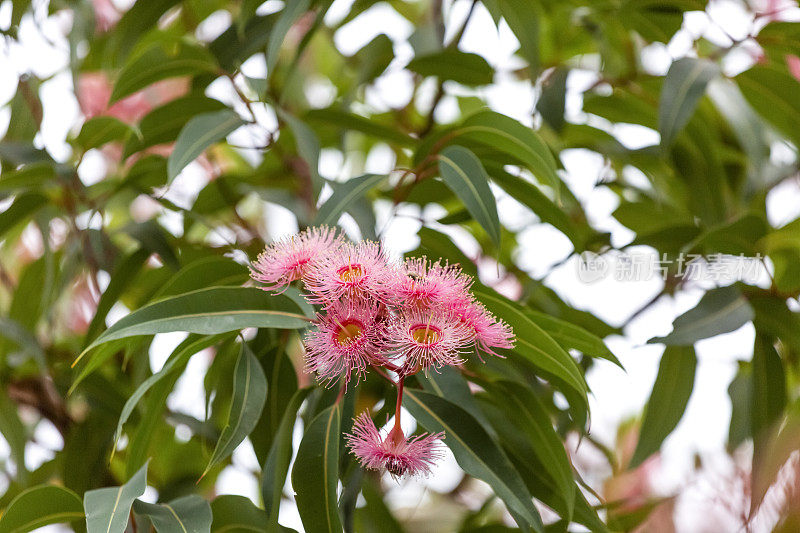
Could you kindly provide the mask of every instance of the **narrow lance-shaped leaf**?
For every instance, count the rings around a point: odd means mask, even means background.
[[[27,431],[25,426],[19,416],[17,404],[10,399],[4,390],[0,390],[0,432],[10,448],[11,456],[15,464],[17,472],[17,480],[23,483],[27,483],[28,473],[25,464],[25,456],[27,437]]]
[[[490,386],[489,390],[494,392],[494,397],[498,404],[506,408],[532,446],[544,469],[556,483],[559,495],[565,502],[568,514],[565,518],[571,518],[575,504],[575,487],[572,474],[572,467],[560,438],[553,427],[551,420],[541,401],[531,389],[519,383],[510,381],[503,381]]]
[[[337,403],[319,413],[310,423],[300,444],[292,473],[292,484],[299,514],[307,531],[335,533],[341,533],[342,526],[337,503],[337,491],[340,448],[341,405]]]
[[[766,432],[780,417],[787,403],[786,378],[783,364],[779,355],[772,343],[772,339],[758,333],[755,340],[752,364],[752,389],[751,424],[752,434],[756,442],[764,438]]]
[[[693,347],[668,347],[663,353],[655,383],[644,412],[638,443],[630,464],[630,468],[635,468],[651,455],[659,450],[664,440],[676,427],[684,413],[693,389],[697,360]]]
[[[191,262],[173,275],[152,297],[151,301],[161,300],[166,297],[214,286],[240,285],[248,279],[247,268],[229,258],[221,256],[210,256]]]
[[[311,389],[299,389],[293,396],[289,404],[285,410],[262,471],[261,491],[265,509],[269,516],[269,520],[267,524],[267,531],[277,531],[278,517],[281,498],[292,456],[292,436],[297,416],[297,412]]]
[[[509,324],[514,331],[516,342],[513,352],[526,358],[534,365],[562,380],[578,394],[586,408],[587,404],[586,396],[588,388],[582,373],[574,359],[540,327],[526,315],[524,309],[520,306],[496,293],[485,290],[475,290],[476,296],[487,308]]]
[[[128,399],[123,407],[118,421],[114,439],[115,446],[121,436],[123,427],[141,399],[150,389],[174,371],[185,366],[192,355],[215,344],[226,337],[223,335],[202,337],[190,336],[175,349],[159,371],[146,379],[134,392]]]
[[[488,431],[491,427],[488,421],[476,402],[469,388],[469,384],[455,367],[450,366],[446,366],[441,368],[439,372],[431,372],[426,375],[422,374],[417,374],[417,379],[426,391],[447,399],[457,404],[474,416]]]
[[[665,337],[657,337],[650,339],[648,343],[661,343],[667,345],[691,345],[699,340],[734,331],[754,318],[754,311],[747,300],[735,286],[729,286],[710,290],[702,298],[696,307],[676,318],[673,324],[673,331]]]
[[[786,377],[782,361],[773,344],[773,339],[757,332],[752,361],[750,423],[753,438],[752,483],[752,492],[749,511],[753,514],[761,504],[770,485],[777,476],[779,468],[788,458],[788,454],[776,453],[775,447],[780,441],[780,433],[791,428],[790,435],[794,433],[790,450],[796,449],[797,438],[797,410],[791,411],[789,419],[783,417],[787,402]]]
[[[167,53],[161,44],[156,44],[135,58],[123,68],[115,85],[110,98],[110,104],[151,84],[164,79],[215,71],[216,66],[211,55],[203,48],[192,46],[181,45],[174,54]]]
[[[85,493],[84,500],[88,533],[123,533],[127,528],[129,516],[133,502],[144,493],[146,487],[147,471],[147,463],[123,486],[92,490]]]
[[[211,502],[213,518],[211,529],[212,533],[223,532],[249,531],[254,532],[265,532],[269,519],[266,513],[254,505],[251,500],[246,497],[237,495],[220,495]]]
[[[800,121],[800,99],[797,98],[798,82],[786,68],[775,62],[764,64],[759,64],[738,75],[736,79],[743,95],[755,110],[779,131],[793,141],[796,145],[800,144],[800,132],[796,126]]]
[[[286,329],[298,329],[308,325],[308,319],[301,314],[297,305],[288,297],[271,295],[257,288],[233,287],[213,287],[187,293],[150,304],[124,317],[105,331],[84,350],[73,365],[95,347],[110,341],[138,335],[149,335],[177,331],[206,334],[215,334],[238,330],[248,327],[260,327]]]
[[[314,221],[314,225],[335,225],[338,221],[340,217],[348,208],[352,208],[354,202],[365,195],[369,190],[376,186],[384,180],[387,176],[372,174],[366,174],[336,185],[333,193],[320,208]]]
[[[83,125],[80,132],[75,141],[83,150],[88,150],[93,148],[97,148],[109,142],[125,140],[130,135],[135,132],[132,127],[116,118],[108,116],[99,116],[86,121]]]
[[[210,533],[212,521],[212,512],[209,503],[203,498],[197,495],[188,495],[163,504],[152,504],[137,500],[133,503],[133,510],[135,514],[147,517],[151,522],[157,533]]]
[[[191,119],[183,128],[178,136],[173,150],[168,159],[168,179],[172,180],[190,163],[203,153],[212,144],[224,138],[238,128],[246,124],[237,113],[229,109],[198,115]]]
[[[421,391],[407,389],[404,395],[404,405],[426,430],[433,432],[445,431],[444,441],[453,453],[459,465],[467,473],[488,483],[500,498],[531,527],[538,531],[543,531],[542,522],[526,486],[504,453],[475,418],[459,406],[443,398]]]
[[[277,112],[280,119],[287,123],[295,139],[298,153],[308,166],[313,189],[314,197],[316,199],[322,187],[322,178],[319,173],[320,142],[313,130],[301,120],[282,109],[278,109]]]
[[[46,369],[46,356],[44,351],[35,336],[17,321],[10,318],[0,317],[0,336],[4,337],[15,343],[22,349],[28,353],[34,359],[41,369]]]
[[[83,504],[77,494],[66,488],[54,485],[42,485],[27,489],[16,496],[9,504],[0,518],[0,533],[25,533],[52,524],[71,522],[84,518],[84,511]]]
[[[11,205],[5,208],[0,214],[0,238],[1,240],[6,232],[25,221],[37,211],[46,205],[48,201],[47,197],[39,193],[26,193],[16,197]]]
[[[183,127],[195,116],[205,113],[223,110],[227,107],[219,100],[196,94],[191,94],[184,97],[172,100],[161,106],[154,109],[143,118],[139,124],[141,138],[129,139],[126,144],[124,158],[134,153],[156,145],[175,141]]]
[[[457,136],[464,136],[471,140],[487,145],[523,163],[540,182],[551,187],[558,196],[560,189],[560,180],[556,173],[556,162],[548,147],[535,131],[530,128],[507,116],[491,111],[482,111],[469,116],[453,133]]]
[[[699,101],[704,94],[708,83],[719,73],[718,66],[705,59],[686,57],[676,60],[670,67],[666,75],[662,89],[659,107],[659,118],[658,123],[661,136],[661,146],[665,148],[669,147],[676,136],[689,120],[693,114]]]
[[[265,404],[267,392],[267,382],[259,362],[246,343],[242,341],[241,350],[234,370],[233,387],[233,398],[227,423],[221,434],[211,458],[203,476],[214,466],[229,456],[251,431],[255,428]]]
[[[416,57],[408,64],[407,68],[412,71],[423,76],[435,76],[442,80],[451,80],[466,85],[474,86],[491,84],[495,71],[484,58],[477,54],[450,49],[446,49],[434,53]]]
[[[108,285],[99,300],[95,314],[86,333],[87,342],[95,338],[104,326],[106,317],[113,306],[135,278],[151,254],[150,250],[139,248],[121,260],[115,268]]]
[[[500,247],[500,225],[494,196],[489,186],[489,177],[479,160],[474,154],[465,148],[457,146],[448,146],[439,155],[439,168],[442,179],[464,204],[472,216],[487,232],[496,246]]]
[[[545,331],[551,337],[563,347],[567,349],[575,349],[586,355],[605,359],[623,368],[617,357],[610,351],[601,338],[570,322],[533,310],[525,310],[525,314]]]
[[[287,34],[291,27],[299,17],[309,9],[311,2],[310,0],[293,0],[295,1],[285,3],[278,19],[271,30],[266,51],[266,56],[267,76],[271,76],[278,60],[280,50]]]

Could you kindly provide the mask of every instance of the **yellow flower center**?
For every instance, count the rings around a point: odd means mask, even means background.
[[[413,327],[411,330],[411,335],[415,342],[426,345],[432,345],[439,341],[441,337],[441,330],[435,326],[427,325],[419,325]]]
[[[356,281],[362,276],[363,270],[360,264],[351,264],[338,269],[338,275],[341,281],[348,283]]]
[[[335,336],[336,345],[345,346],[357,340],[363,334],[363,328],[358,322],[347,322],[342,324]]]

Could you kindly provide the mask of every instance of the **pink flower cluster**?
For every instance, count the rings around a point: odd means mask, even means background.
[[[265,284],[264,290],[280,292],[295,282],[302,283],[307,301],[321,307],[313,328],[305,335],[306,370],[315,373],[320,381],[330,384],[340,380],[344,388],[354,376],[357,383],[371,367],[399,387],[394,429],[383,439],[368,414],[363,414],[356,420],[353,432],[347,439],[348,445],[366,468],[385,469],[394,475],[427,473],[438,454],[434,441],[444,436],[439,434],[406,439],[399,426],[403,379],[419,372],[463,363],[465,354],[471,351],[497,355],[494,350],[512,348],[514,335],[510,327],[492,315],[471,293],[472,278],[461,271],[459,266],[415,257],[397,265],[389,261],[378,243],[366,241],[352,244],[331,228],[315,227],[268,246],[251,267],[251,277]],[[397,381],[391,380],[386,370],[397,376]]]

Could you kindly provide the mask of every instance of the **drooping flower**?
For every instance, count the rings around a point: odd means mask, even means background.
[[[444,438],[444,433],[426,434],[406,439],[398,425],[394,427],[384,439],[367,413],[362,413],[354,422],[352,433],[345,435],[347,445],[353,454],[357,457],[364,468],[375,470],[386,470],[395,477],[406,475],[428,475],[435,462],[443,457],[443,451],[440,444],[435,441]]]
[[[261,253],[251,267],[251,276],[254,280],[267,284],[264,290],[277,291],[285,288],[292,282],[302,278],[313,261],[338,248],[341,244],[341,239],[336,234],[336,230],[323,226],[309,228],[299,234],[272,243]]]
[[[395,356],[402,359],[401,374],[409,375],[421,370],[449,365],[456,365],[463,362],[461,355],[464,351],[475,339],[475,333],[457,315],[441,310],[415,308],[404,310],[390,320],[387,330],[387,345]]]
[[[390,266],[379,244],[371,241],[362,241],[356,245],[347,243],[311,264],[308,270],[304,273],[303,280],[310,295],[306,298],[313,303],[329,304],[344,298],[370,298],[378,302],[387,302],[389,297],[389,287],[396,273],[394,267]]]
[[[406,259],[399,275],[395,277],[391,290],[393,299],[397,306],[406,308],[421,307],[437,307],[446,305],[453,300],[468,297],[469,291],[472,281],[470,276],[463,274],[459,266],[446,264],[442,265],[440,261],[433,262],[424,257]]]
[[[455,306],[452,310],[465,325],[474,332],[475,347],[489,354],[499,356],[493,348],[509,349],[514,347],[514,333],[510,326],[503,321],[497,318],[479,302],[472,300],[467,303]]]
[[[385,363],[385,324],[379,318],[378,306],[373,302],[349,299],[335,302],[320,317],[316,326],[307,333],[305,338],[306,354],[306,371],[316,373],[321,381],[333,382],[341,377],[347,385],[353,373],[360,379],[370,364],[380,365]]]

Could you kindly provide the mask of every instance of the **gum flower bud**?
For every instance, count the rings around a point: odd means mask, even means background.
[[[463,362],[461,355],[474,340],[476,334],[454,314],[427,309],[423,310],[415,308],[403,311],[393,318],[387,329],[387,345],[395,356],[402,360],[401,374],[409,375],[421,370],[449,365],[457,365]]]
[[[329,304],[344,298],[372,299],[378,302],[386,302],[388,298],[388,286],[395,275],[394,268],[390,266],[379,244],[374,242],[365,241],[355,245],[347,243],[313,263],[303,277],[306,288],[311,294],[306,298],[313,303]]]
[[[334,302],[319,319],[315,327],[308,332],[305,337],[306,355],[306,371],[316,373],[320,381],[333,382],[341,377],[346,385],[354,372],[359,380],[370,364],[382,364],[386,362],[384,357],[385,327],[382,321],[378,320],[378,309],[375,304],[362,301],[347,300]]]
[[[309,228],[298,234],[272,243],[260,254],[255,262],[251,265],[250,274],[253,279],[267,285],[264,289],[270,291],[278,291],[286,288],[294,281],[302,278],[312,262],[316,259],[324,256],[338,248],[342,244],[334,229],[323,226]]]
[[[391,288],[393,299],[398,306],[406,308],[421,307],[440,307],[455,299],[468,298],[472,278],[462,273],[460,267],[456,265],[442,265],[440,261],[434,262],[429,261],[425,256],[421,258],[410,258],[405,261],[399,275],[397,275]]]
[[[417,475],[426,476],[430,474],[431,468],[437,460],[441,459],[443,455],[440,443],[435,442],[444,438],[444,433],[426,434],[406,439],[399,427],[395,426],[384,439],[367,413],[362,413],[354,422],[352,433],[345,435],[347,445],[353,454],[357,457],[364,468],[375,470],[387,470],[395,479],[407,475],[413,476]]]

